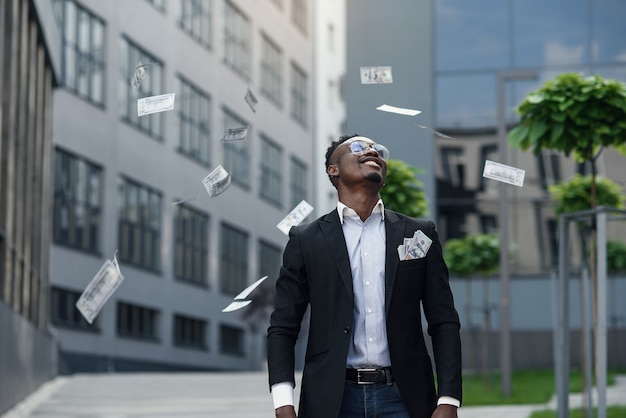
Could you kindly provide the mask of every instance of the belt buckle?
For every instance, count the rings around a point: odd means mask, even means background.
[[[364,372],[378,372],[379,370],[375,368],[359,368],[361,369],[357,369],[357,384],[362,385],[367,385],[374,384],[377,382],[371,381],[361,381],[361,373]]]

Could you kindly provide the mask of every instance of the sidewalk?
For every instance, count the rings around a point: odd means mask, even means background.
[[[266,418],[274,416],[271,398],[267,386],[267,372],[245,373],[140,373],[84,374],[58,377],[43,385],[26,399],[0,418],[204,418],[208,417],[241,418]],[[556,409],[556,398],[546,404],[534,405],[463,407],[459,410],[459,418],[528,418],[533,410]],[[626,376],[617,377],[617,384],[607,389],[607,405],[626,404]],[[581,403],[581,394],[572,394],[570,398],[570,407],[578,407]]]

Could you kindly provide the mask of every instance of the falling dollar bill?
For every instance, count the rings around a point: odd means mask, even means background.
[[[298,225],[313,211],[313,207],[303,199],[290,213],[277,224],[277,228],[281,230],[285,235],[288,235],[291,227]]]
[[[226,142],[242,140],[246,138],[249,130],[249,126],[241,126],[243,127],[230,128],[224,129],[224,134],[220,141],[221,142]]]
[[[360,67],[360,71],[361,81],[362,84],[384,84],[393,83],[392,70],[390,66],[375,66],[373,67]]]
[[[437,136],[448,139],[455,139],[455,138],[442,133],[431,128],[420,124],[415,124],[415,126],[417,126],[423,129],[429,130],[432,133]]]
[[[245,96],[245,100],[250,107],[253,112],[256,112],[256,108],[258,101],[257,99],[250,89],[249,87]]]
[[[486,159],[483,173],[483,177],[514,185],[520,187],[522,187],[524,180],[525,170],[495,162]]]
[[[141,64],[141,60],[136,67],[133,76],[131,80],[131,85],[134,93],[137,94],[139,90],[141,84],[147,74],[146,68],[151,64]]]
[[[231,181],[231,177],[229,173],[220,165],[219,165],[201,181],[210,197],[214,197],[224,192],[230,185]]]
[[[378,110],[403,115],[410,116],[414,116],[419,114],[422,112],[419,110],[417,110],[406,108],[397,107],[385,104],[382,105],[376,108]]]
[[[138,117],[154,113],[166,111],[173,110],[174,108],[175,93],[154,96],[138,99],[137,106],[138,113]]]
[[[253,300],[245,299],[269,276],[264,276],[249,286],[237,295],[231,303],[227,307],[222,310],[222,312],[231,312],[242,308],[250,304]]]
[[[90,325],[111,296],[124,279],[122,274],[112,261],[106,260],[100,269],[92,279],[76,303],[77,308]]]

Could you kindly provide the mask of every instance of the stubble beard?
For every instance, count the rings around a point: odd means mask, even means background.
[[[368,173],[365,178],[370,181],[374,183],[382,183],[382,176],[380,173],[374,172],[370,172],[372,173]]]

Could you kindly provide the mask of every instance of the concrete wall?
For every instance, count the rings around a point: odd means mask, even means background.
[[[51,336],[42,332],[22,317],[13,312],[4,302],[0,301],[0,340],[2,344],[0,351],[0,414],[6,411],[18,402],[23,399],[39,386],[56,375],[56,366],[57,352],[56,347]]]
[[[553,327],[552,302],[553,294],[551,280],[546,277],[515,277],[510,283],[512,358],[513,369],[549,369],[553,367],[552,335]],[[488,352],[487,363],[489,368],[498,369],[500,362],[500,333],[499,312],[500,290],[499,282],[496,277],[485,280],[474,278],[469,286],[465,279],[453,278],[451,284],[457,309],[461,320],[463,348],[463,362],[465,370],[480,370],[482,363],[483,332],[485,323],[484,306],[489,308],[489,325],[487,329]],[[608,277],[607,315],[608,351],[607,355],[608,367],[613,369],[626,367],[626,358],[623,354],[626,350],[626,305],[618,303],[618,295],[626,294],[626,277]],[[580,330],[581,318],[579,284],[579,278],[572,276],[570,283],[570,349],[571,367],[576,368],[580,367],[581,361],[580,349],[581,345]],[[592,324],[590,311],[587,323]]]

